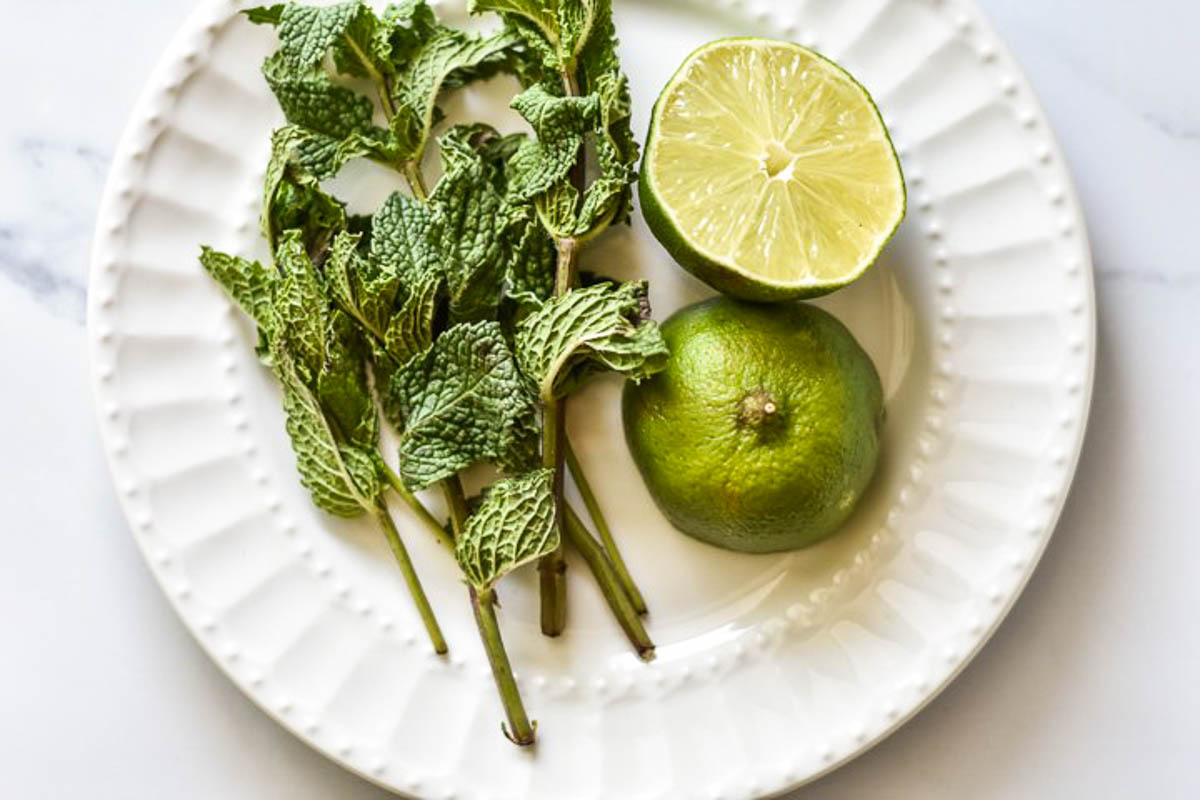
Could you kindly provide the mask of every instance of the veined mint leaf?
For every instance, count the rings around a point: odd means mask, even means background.
[[[605,370],[619,372],[636,381],[664,368],[669,353],[657,325],[649,319],[645,282],[631,282],[619,285],[604,283],[571,291],[546,303],[519,324],[515,339],[516,354],[522,373],[534,384],[543,403],[569,394],[594,373]]]
[[[273,298],[278,276],[260,263],[219,252],[204,246],[199,260],[206,272],[225,289],[243,311],[264,331],[271,331],[275,325]]]
[[[430,348],[395,371],[388,388],[388,398],[400,420],[400,476],[410,488],[421,489],[481,461],[496,461],[513,442],[515,429],[533,414],[531,401],[498,322],[459,324],[439,336]]]
[[[509,25],[521,32],[526,42],[543,60],[545,69],[552,72],[573,71],[580,53],[590,37],[597,15],[598,0],[470,0],[467,7],[471,13],[491,11],[501,14]]]
[[[443,88],[451,88],[477,77],[490,66],[499,66],[501,55],[517,41],[516,36],[507,31],[486,37],[478,37],[447,28],[439,28],[437,33],[423,43],[413,54],[410,61],[398,72],[393,99],[397,112],[390,125],[401,160],[420,160],[435,120],[437,98]]]
[[[296,146],[305,135],[304,129],[291,125],[287,125],[272,132],[272,148],[265,174],[263,188],[263,199],[261,217],[261,229],[269,245],[274,243],[276,231],[274,227],[274,204],[279,187],[283,181],[294,154]]]
[[[280,52],[284,60],[294,69],[302,69],[318,65],[336,40],[341,37],[353,17],[361,7],[360,3],[352,1],[329,6],[316,6],[290,2],[283,8],[278,31],[280,42]]]
[[[598,16],[598,8],[601,4],[601,0],[557,0],[557,12],[559,23],[560,51],[570,55],[571,60],[577,60],[590,39]],[[570,65],[571,61],[565,62]]]
[[[509,170],[510,191],[521,199],[526,200],[550,189],[555,183],[566,179],[583,146],[585,133],[595,128],[600,120],[600,102],[597,96],[565,97],[554,94],[542,86],[536,85],[524,91],[512,101],[511,106],[529,122],[538,138],[525,141],[513,157]]]
[[[398,274],[405,283],[413,282],[438,266],[440,257],[430,241],[430,230],[433,220],[430,208],[400,191],[391,195],[373,217],[370,256],[372,262],[380,271]]]
[[[357,134],[368,139],[379,139],[372,122],[374,107],[368,98],[344,87],[336,85],[319,65],[299,69],[284,59],[280,52],[265,59],[262,69],[265,79],[275,95],[288,122],[317,134],[340,141]]]
[[[282,387],[287,431],[291,440],[301,481],[318,507],[336,516],[355,517],[372,508],[382,491],[375,464],[370,453],[355,446],[341,443],[331,428],[320,404],[301,376],[290,351],[277,341],[272,343],[272,361]]]
[[[263,25],[278,25],[282,18],[282,14],[287,4],[285,3],[279,3],[269,6],[262,6],[245,9],[242,12],[251,23]]]
[[[514,213],[495,186],[494,168],[455,137],[444,141],[442,150],[445,172],[430,198],[430,207],[433,212],[429,238],[441,263],[449,295],[451,316],[453,321],[468,321],[494,317],[500,301],[505,270],[506,235],[514,220]]]
[[[404,299],[390,319],[384,337],[387,353],[398,364],[403,364],[431,346],[434,338],[434,329],[443,280],[439,274],[425,274],[407,287]]]
[[[588,34],[579,51],[578,65],[583,77],[582,91],[589,93],[597,92],[597,78],[603,74],[620,72],[619,59],[616,52],[617,42],[614,25],[612,19],[611,0],[586,0],[591,7],[591,23]]]
[[[455,556],[464,574],[474,588],[481,591],[489,589],[506,574],[556,549],[560,543],[555,518],[555,505],[551,487],[552,471],[537,470],[518,477],[498,481],[488,490],[480,507],[469,519],[462,534],[456,542]]]
[[[524,18],[533,23],[547,40],[557,42],[559,24],[556,12],[558,4],[557,0],[468,0],[468,12],[472,14],[491,12],[516,15]]]
[[[556,250],[554,241],[544,230],[531,210],[526,208],[514,224],[509,238],[513,243],[507,263],[505,286],[507,296],[517,301],[523,308],[532,309],[538,307],[552,296],[555,282]]]
[[[294,360],[297,371],[306,384],[311,383],[320,372],[324,361],[327,318],[327,302],[312,262],[304,248],[299,231],[291,230],[283,233],[276,251],[276,264],[281,276],[274,298],[274,314],[279,324],[272,339],[289,351],[289,357]]]
[[[275,131],[272,137],[272,153],[266,170],[261,225],[265,237],[272,248],[280,232],[289,229],[301,229],[306,249],[314,256],[327,245],[333,234],[346,226],[347,220],[344,206],[320,187],[317,176],[304,168],[301,152],[310,134],[296,126],[288,125]]]
[[[393,308],[402,289],[401,277],[394,271],[376,269],[360,252],[361,235],[341,231],[334,240],[323,270],[329,295],[340,307],[354,318],[378,343],[384,340]]]
[[[372,9],[360,0],[353,0],[329,6],[314,6],[292,3],[285,6],[279,16],[280,55],[293,69],[300,70],[320,65],[327,53],[331,52],[338,72],[358,77],[379,80],[392,72],[390,31],[387,25],[381,24]]]
[[[434,36],[440,26],[433,11],[425,0],[403,0],[399,3],[387,5],[382,20],[389,33],[392,56],[395,64],[401,65],[407,63],[420,45]]]
[[[340,36],[332,43],[332,54],[335,67],[340,73],[381,82],[394,72],[392,56],[391,28],[387,23],[381,22],[369,5],[360,1],[348,4],[356,6]]]
[[[366,366],[371,355],[360,331],[345,312],[335,309],[329,315],[325,341],[325,360],[317,379],[316,388],[317,397],[341,440],[372,450],[378,439],[378,417],[368,381]]]
[[[631,187],[637,176],[638,146],[630,125],[631,113],[631,100],[627,80],[617,67],[591,77],[593,93],[599,98],[601,119],[598,134],[595,139],[596,159],[600,174],[587,189],[577,228],[578,236],[602,227],[600,220],[608,214],[614,222],[627,222],[631,209]]]

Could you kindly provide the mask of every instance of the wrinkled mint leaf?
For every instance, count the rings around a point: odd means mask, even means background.
[[[287,4],[283,3],[279,3],[269,6],[262,6],[245,9],[242,12],[251,23],[263,25],[278,25],[282,18],[282,14]]]
[[[404,193],[394,192],[373,216],[370,256],[373,263],[379,270],[396,274],[406,283],[414,282],[440,264],[439,256],[430,240],[433,221],[430,208]]]
[[[541,400],[547,402],[571,393],[597,371],[616,371],[636,381],[664,368],[669,354],[657,325],[650,320],[645,282],[632,282],[619,285],[604,283],[571,291],[546,303],[519,324],[515,338],[515,351],[522,373],[534,385]]]
[[[434,330],[443,283],[441,276],[437,274],[426,274],[407,287],[405,297],[389,320],[384,337],[387,353],[398,364],[403,364],[431,346],[434,339]]]
[[[327,245],[334,234],[346,226],[347,220],[344,205],[320,188],[318,177],[305,169],[296,154],[309,134],[298,127],[289,125],[274,131],[272,138],[272,150],[264,181],[263,209],[261,223],[265,238],[273,247],[278,234],[287,229],[301,230],[306,250],[313,256]]]
[[[319,65],[331,47],[345,32],[351,20],[362,7],[359,2],[346,2],[328,6],[315,6],[292,2],[286,5],[283,10],[278,30],[281,57],[294,69],[302,69]]]
[[[513,211],[496,188],[491,168],[476,152],[459,149],[457,140],[449,140],[442,151],[446,171],[429,200],[433,215],[429,236],[445,275],[450,304],[451,316],[454,321],[469,321],[494,317],[501,298],[505,269],[506,235],[514,220]]]
[[[350,4],[356,7],[340,36],[333,42],[332,49],[334,64],[339,73],[381,82],[394,71],[390,25],[380,21],[368,4],[360,2]]]
[[[509,167],[510,191],[522,200],[527,200],[550,189],[556,182],[566,180],[579,155],[584,143],[584,134],[598,126],[600,119],[600,102],[597,96],[577,97],[564,97],[557,95],[538,85],[525,90],[512,101],[511,106],[526,119],[533,128],[537,138],[524,141],[516,152]]]
[[[383,491],[372,456],[373,446],[368,451],[356,446],[341,443],[329,424],[322,407],[300,374],[296,363],[287,347],[275,342],[272,346],[272,359],[283,390],[283,405],[286,416],[286,428],[291,441],[302,485],[309,491],[314,504],[331,514],[343,517],[355,517],[372,508]]]
[[[490,11],[499,13],[510,27],[521,34],[527,45],[541,59],[543,68],[550,72],[574,71],[578,59],[590,36],[598,15],[599,0],[470,0],[467,7],[472,14]]]
[[[456,542],[455,555],[461,569],[473,587],[481,591],[489,589],[506,574],[556,549],[559,544],[559,535],[555,520],[555,505],[551,486],[552,472],[546,468],[513,478],[498,481],[487,491],[479,508],[469,519],[462,534]]]
[[[291,230],[284,233],[276,250],[276,264],[281,276],[274,297],[274,314],[278,324],[272,338],[288,351],[296,366],[297,371],[306,384],[311,383],[320,372],[324,361],[327,317],[327,302],[312,262],[305,250],[298,231]]]
[[[479,77],[500,65],[503,54],[516,42],[516,37],[506,31],[483,38],[447,28],[440,28],[436,34],[424,41],[398,73],[392,98],[396,112],[390,124],[399,157],[403,160],[419,160],[424,151],[432,127],[436,121],[436,101],[443,88],[452,88]]]
[[[260,263],[219,252],[206,246],[201,249],[200,264],[210,276],[223,287],[242,310],[264,331],[271,331],[275,326],[273,298],[278,276]]]
[[[498,323],[486,322],[456,325],[438,337],[431,347],[395,371],[388,388],[388,398],[400,421],[400,476],[411,489],[423,489],[476,463],[501,459],[515,440],[515,432],[534,413],[529,396]]]
[[[544,230],[531,210],[524,208],[524,213],[519,216],[511,229],[510,238],[512,244],[505,271],[505,290],[507,296],[517,301],[523,308],[530,309],[538,307],[552,296],[555,282],[556,250],[554,241]]]
[[[372,136],[374,108],[369,99],[333,82],[320,66],[299,69],[289,64],[279,52],[265,59],[262,71],[288,122],[318,134],[340,140],[355,134]]]
[[[426,41],[432,38],[441,27],[433,11],[425,0],[403,0],[399,3],[388,5],[383,13],[382,22],[388,33],[392,57],[394,66],[402,66],[410,61],[414,52]]]
[[[360,0],[352,0],[331,6],[312,6],[293,3],[283,7],[278,28],[281,57],[294,69],[300,70],[320,65],[327,53],[331,52],[335,66],[340,73],[377,80],[392,72],[390,28],[379,21],[372,9]]]
[[[324,266],[324,273],[328,292],[332,300],[355,319],[375,340],[382,342],[385,336],[392,310],[402,289],[401,277],[393,271],[378,269],[359,252],[361,235],[342,231],[334,239]]]
[[[367,367],[370,351],[359,330],[344,311],[336,310],[329,314],[325,344],[325,359],[317,379],[316,388],[317,397],[341,440],[373,450],[378,438],[378,417],[368,381]]]

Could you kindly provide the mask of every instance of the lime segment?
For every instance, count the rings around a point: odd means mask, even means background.
[[[838,65],[798,45],[762,39],[725,39],[706,45],[691,55],[664,89],[655,108],[643,166],[641,193],[646,216],[657,237],[684,265],[720,289],[752,300],[821,295],[853,280],[870,267],[902,219],[905,209],[905,188],[898,160],[880,115],[866,90]]]

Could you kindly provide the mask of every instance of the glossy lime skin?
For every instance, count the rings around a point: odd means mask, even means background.
[[[682,309],[661,327],[672,356],[667,369],[638,384],[628,384],[622,397],[626,439],[651,495],[671,522],[682,532],[713,545],[742,552],[767,553],[807,547],[832,535],[850,515],[876,470],[883,411],[881,382],[871,360],[839,320],[817,307],[801,303],[761,305],[720,297]]]

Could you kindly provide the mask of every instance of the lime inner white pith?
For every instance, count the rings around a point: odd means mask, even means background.
[[[796,45],[762,40],[727,40],[696,52],[664,92],[656,112],[657,132],[647,157],[654,191],[663,208],[692,247],[710,259],[772,283],[794,285],[834,283],[850,280],[870,265],[904,213],[904,188],[899,166],[882,122],[867,92],[836,65]]]

